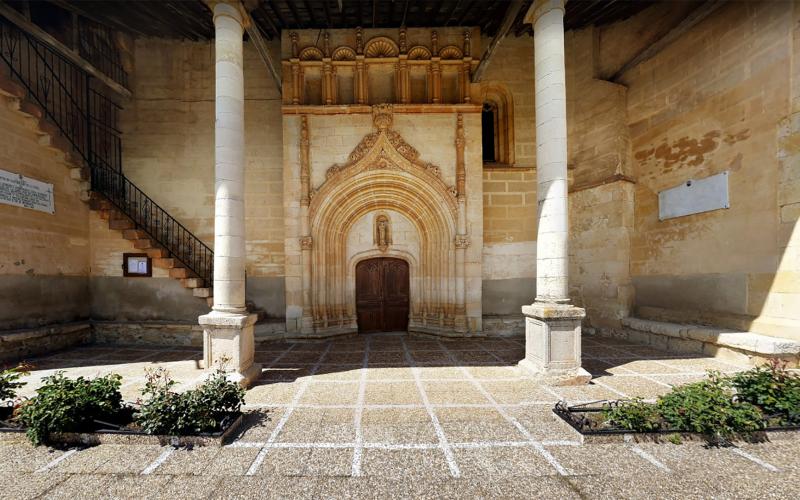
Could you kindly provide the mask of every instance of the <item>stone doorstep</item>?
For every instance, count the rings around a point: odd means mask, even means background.
[[[676,338],[686,339],[744,352],[753,355],[763,357],[800,357],[800,342],[789,339],[769,336],[753,332],[742,332],[734,330],[717,328],[699,325],[670,323],[629,317],[622,319],[622,325],[633,330]]]

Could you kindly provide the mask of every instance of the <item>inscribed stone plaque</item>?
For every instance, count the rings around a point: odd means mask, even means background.
[[[54,207],[53,184],[50,184],[26,177],[20,174],[10,172],[0,169],[0,203],[31,209],[54,214]]]
[[[684,184],[659,192],[659,220],[663,220],[730,207],[729,200],[728,180],[729,172],[727,171],[699,180],[687,180]]]

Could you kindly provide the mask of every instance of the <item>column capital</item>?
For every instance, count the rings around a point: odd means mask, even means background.
[[[239,23],[244,28],[249,27],[250,17],[239,0],[204,0],[204,2],[212,11],[214,20],[219,17],[229,17]]]
[[[534,25],[543,14],[553,10],[560,10],[564,13],[567,0],[534,0],[530,6],[523,20],[523,24],[530,24]]]

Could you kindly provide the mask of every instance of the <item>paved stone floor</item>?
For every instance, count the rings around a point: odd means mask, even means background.
[[[264,365],[264,375],[246,396],[248,414],[243,431],[225,448],[174,449],[170,447],[105,445],[82,449],[57,450],[0,440],[0,498],[129,498],[368,497],[731,498],[796,498],[800,475],[800,446],[793,440],[710,449],[695,441],[682,444],[631,443],[582,445],[568,426],[554,418],[550,410],[559,398],[574,403],[634,396],[654,398],[672,385],[698,380],[708,368],[728,372],[745,368],[713,359],[676,356],[617,340],[584,338],[584,366],[595,375],[593,383],[579,387],[549,387],[535,383],[515,368],[524,351],[521,339],[441,341],[397,335],[380,335],[326,342],[261,344],[256,359]],[[164,365],[187,388],[200,381],[199,350],[186,348],[114,348],[88,346],[40,358],[25,390],[33,392],[42,376],[62,368],[72,376],[121,372],[125,398],[136,399],[146,366]]]

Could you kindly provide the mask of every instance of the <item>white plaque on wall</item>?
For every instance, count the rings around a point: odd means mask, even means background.
[[[0,169],[0,203],[21,207],[54,214],[54,207],[53,184],[47,183],[26,177],[20,174],[10,172]]]
[[[659,192],[659,220],[663,220],[700,213],[730,207],[729,198],[728,182],[729,172],[725,171],[699,180],[689,180],[678,186]]]

